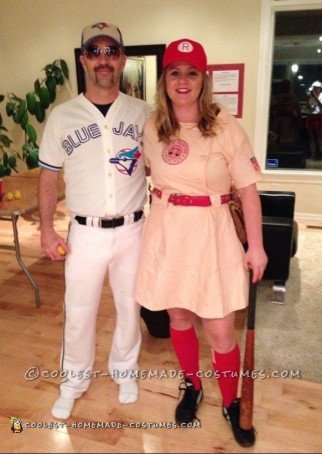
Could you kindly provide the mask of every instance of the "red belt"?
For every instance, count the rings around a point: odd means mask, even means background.
[[[209,196],[195,196],[185,195],[178,193],[173,193],[168,197],[168,202],[174,205],[187,206],[200,206],[205,207],[213,205]],[[220,195],[221,200],[221,204],[229,203],[231,199],[231,194]],[[155,187],[152,191],[158,198],[162,199],[162,191],[156,188]]]

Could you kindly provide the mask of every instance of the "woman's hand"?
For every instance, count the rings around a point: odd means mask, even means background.
[[[245,269],[252,270],[253,274],[252,282],[255,283],[261,280],[265,271],[268,259],[266,254],[263,248],[249,248],[245,254],[244,265]]]
[[[252,269],[253,273],[253,283],[257,282],[262,279],[267,263],[268,259],[263,247],[262,222],[262,215],[261,204],[255,183],[239,190],[241,198],[245,222],[248,245],[248,249],[245,255],[244,265],[247,270]]]

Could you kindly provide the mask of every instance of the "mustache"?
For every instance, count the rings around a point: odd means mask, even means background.
[[[106,69],[112,71],[114,71],[114,68],[111,66],[107,64],[102,64],[98,66],[94,69],[95,71],[96,72],[102,69]]]

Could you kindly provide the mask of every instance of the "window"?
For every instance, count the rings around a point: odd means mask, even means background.
[[[259,79],[258,89],[257,120],[255,142],[256,149],[261,151],[260,159],[262,169],[267,173],[290,173],[299,175],[310,174],[317,176],[322,174],[322,159],[319,159],[322,148],[322,107],[320,129],[317,125],[313,132],[311,126],[317,117],[311,118],[313,112],[308,102],[308,93],[311,89],[313,82],[322,81],[322,1],[278,0],[262,0],[262,10]]]

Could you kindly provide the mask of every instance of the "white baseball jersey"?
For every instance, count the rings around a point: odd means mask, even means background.
[[[142,139],[144,122],[151,109],[144,101],[128,96],[120,92],[118,98],[113,102],[105,118],[101,113],[83,94],[54,108],[47,121],[40,147],[39,156],[39,163],[40,167],[54,171],[59,171],[64,167],[64,178],[66,185],[66,203],[72,215],[104,217],[119,217],[133,212],[143,208],[146,200],[146,186],[144,162],[142,154]]]

